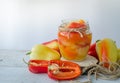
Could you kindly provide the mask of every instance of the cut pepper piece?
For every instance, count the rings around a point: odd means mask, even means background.
[[[30,72],[38,74],[36,73],[47,73],[48,69],[48,61],[46,60],[30,60],[28,66]]]
[[[75,63],[68,61],[56,60],[52,60],[49,62],[48,69],[48,76],[53,79],[58,80],[69,80],[77,77],[81,75],[82,74],[81,70],[82,71],[79,65]]]

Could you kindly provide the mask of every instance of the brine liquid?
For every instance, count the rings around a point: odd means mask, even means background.
[[[62,31],[58,32],[58,38],[59,46],[61,54],[65,59],[69,60],[73,60],[80,61],[85,59],[87,55],[90,45],[92,37],[92,36],[91,32],[90,34],[82,33],[82,37],[78,32],[71,32],[69,33],[65,31]]]

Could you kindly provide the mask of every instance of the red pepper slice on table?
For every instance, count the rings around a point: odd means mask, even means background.
[[[33,72],[31,73],[37,73],[35,74],[40,73],[47,73],[48,69],[48,61],[46,60],[30,60],[28,65],[29,71]]]
[[[56,60],[52,60],[49,62],[48,69],[48,76],[53,79],[60,80],[67,80],[75,78],[81,75],[82,73],[82,71],[79,65],[75,63],[68,61]]]

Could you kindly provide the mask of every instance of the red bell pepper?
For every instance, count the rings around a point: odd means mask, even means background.
[[[49,62],[48,69],[48,76],[53,79],[60,80],[67,80],[75,78],[81,75],[82,74],[81,70],[82,71],[79,65],[75,63],[68,61],[56,60],[52,60]]]
[[[98,56],[96,50],[96,43],[94,43],[90,45],[90,48],[88,52],[88,55],[90,55],[96,58],[97,60],[98,58]]]
[[[47,73],[48,69],[48,61],[46,60],[30,60],[28,65],[29,71],[31,71],[33,73]]]

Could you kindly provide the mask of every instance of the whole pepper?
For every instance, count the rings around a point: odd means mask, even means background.
[[[99,60],[98,57],[98,55],[96,51],[96,42],[92,44],[91,43],[90,48],[88,52],[88,55],[92,56]]]

